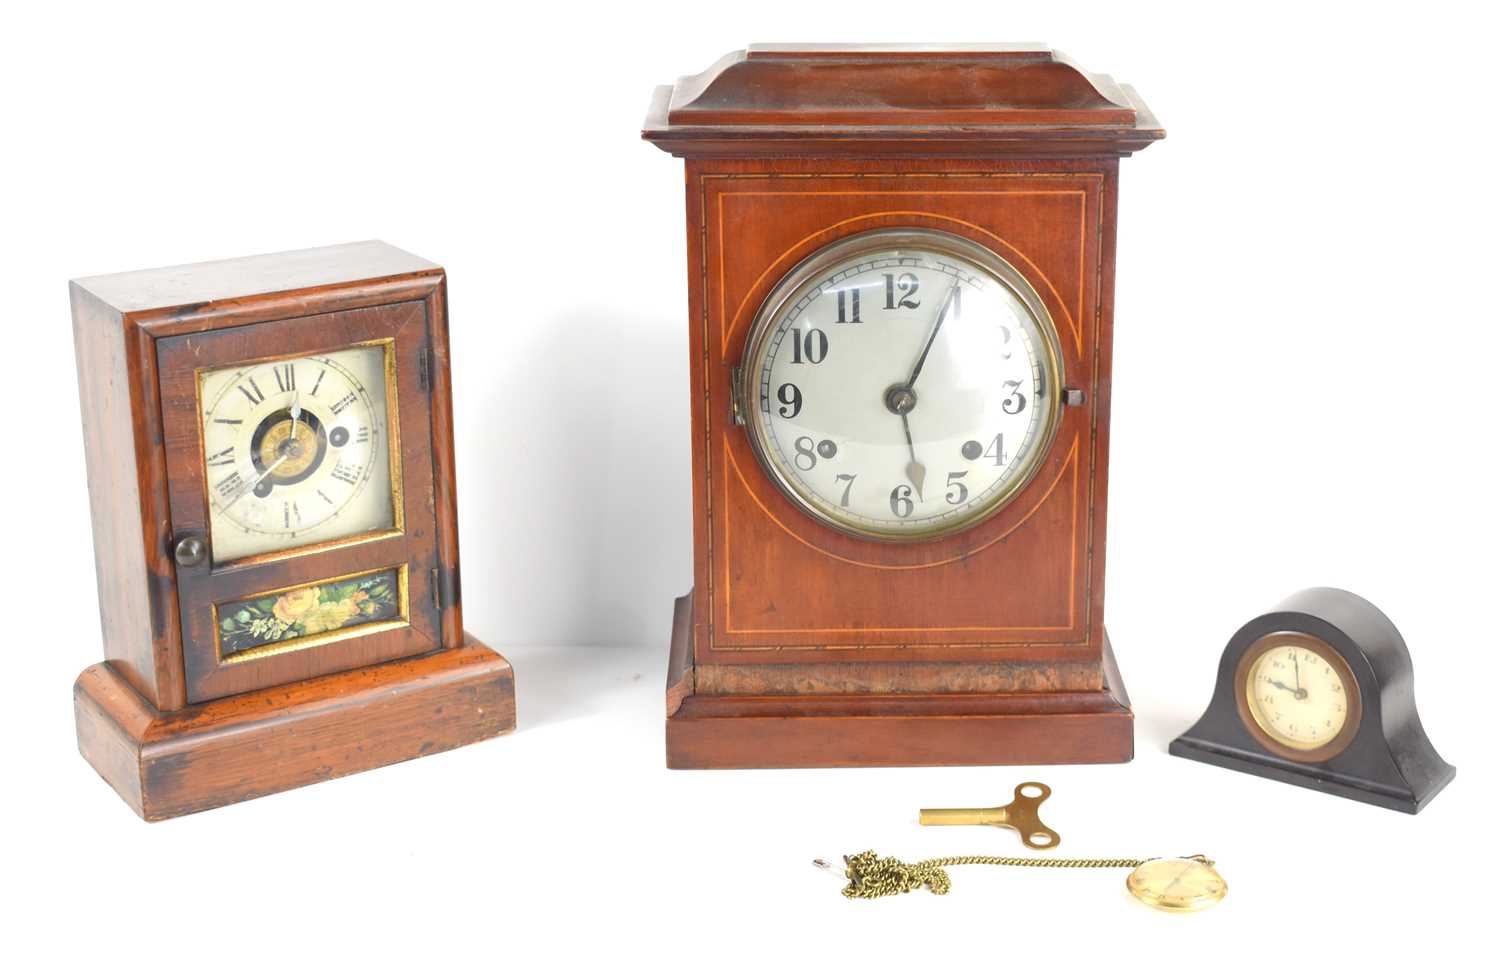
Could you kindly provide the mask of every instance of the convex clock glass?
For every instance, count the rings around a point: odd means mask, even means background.
[[[1238,702],[1247,728],[1266,746],[1293,760],[1326,760],[1347,745],[1357,730],[1361,714],[1359,687],[1343,658],[1326,643],[1304,634],[1282,632],[1267,636],[1247,650],[1239,665]]]
[[[831,245],[798,266],[768,298],[752,332],[742,378],[757,455],[777,483],[806,511],[838,529],[879,539],[916,540],[961,530],[997,511],[1029,480],[1055,434],[1060,378],[1056,331],[1040,298],[1017,271],[993,252],[957,236],[930,230],[868,232]]]
[[[210,544],[216,564],[399,527],[400,504],[392,494],[392,481],[400,481],[391,431],[396,408],[388,341],[311,356],[276,359],[208,370],[200,374],[203,459],[208,487]]]

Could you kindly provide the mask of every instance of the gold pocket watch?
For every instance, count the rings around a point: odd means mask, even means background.
[[[1144,861],[1131,872],[1126,880],[1127,889],[1138,900],[1156,909],[1172,912],[1194,912],[1213,906],[1227,894],[1227,883],[1214,868],[1212,862],[1200,856],[1185,858],[1160,858]]]
[[[1180,913],[1200,911],[1213,906],[1227,894],[1227,883],[1214,867],[1213,861],[1201,855],[1140,859],[1073,859],[1037,857],[965,856],[939,858],[908,865],[893,857],[879,857],[871,850],[844,858],[844,877],[849,881],[842,894],[849,899],[868,899],[907,893],[922,887],[937,895],[947,895],[952,885],[945,867],[977,864],[1006,866],[1079,869],[1090,868],[1133,868],[1126,880],[1126,888],[1134,898],[1157,910]],[[821,859],[813,862],[820,869],[837,873],[833,866]]]

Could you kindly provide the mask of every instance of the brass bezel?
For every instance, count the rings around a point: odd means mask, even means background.
[[[1233,683],[1237,710],[1243,724],[1259,744],[1277,756],[1300,763],[1323,763],[1336,756],[1351,744],[1362,722],[1362,700],[1358,682],[1348,664],[1340,653],[1324,641],[1304,632],[1282,631],[1263,635],[1244,650],[1236,666]],[[1257,661],[1266,654],[1289,643],[1311,651],[1328,662],[1341,680],[1347,702],[1346,718],[1340,732],[1326,743],[1312,748],[1298,748],[1285,744],[1262,723],[1257,708],[1248,701],[1251,688],[1249,681]]]
[[[1031,483],[1052,448],[1062,416],[1062,390],[1064,379],[1060,341],[1052,317],[1034,288],[1013,265],[991,250],[967,238],[939,230],[913,227],[866,231],[826,245],[791,268],[762,303],[754,319],[739,368],[741,386],[734,390],[746,407],[745,425],[748,439],[759,464],[781,493],[820,524],[855,538],[902,544],[928,541],[971,529],[998,514]],[[965,517],[927,529],[896,531],[873,530],[843,521],[823,509],[820,498],[801,489],[783,473],[770,456],[769,433],[762,419],[757,363],[786,308],[812,279],[833,265],[867,252],[915,247],[969,261],[989,273],[1016,296],[1031,314],[1041,338],[1042,367],[1048,386],[1045,398],[1049,412],[1026,467],[980,509]]]
[[[359,348],[379,346],[383,349],[389,473],[389,490],[392,507],[392,526],[309,544],[268,551],[225,561],[215,561],[213,549],[212,507],[207,473],[203,474],[204,534],[209,546],[208,559],[212,571],[262,564],[377,541],[404,534],[404,485],[402,474],[399,398],[396,374],[395,337],[385,337],[343,344],[319,350],[290,354],[279,354],[245,359],[229,364],[203,366],[195,371],[197,454],[200,462],[205,460],[205,446],[203,386],[205,377],[210,373],[236,368],[252,367],[274,362],[300,360]]]
[[[1227,882],[1210,863],[1202,859],[1163,857],[1144,861],[1134,868],[1126,879],[1127,890],[1137,900],[1154,909],[1169,913],[1189,913],[1204,910],[1216,904],[1227,895]],[[1151,892],[1143,885],[1151,871],[1173,864],[1186,864],[1192,869],[1206,870],[1218,880],[1218,888],[1204,893],[1175,899],[1164,895]]]
[[[260,591],[235,598],[235,603],[252,597],[271,596],[306,588],[340,582],[394,570],[397,576],[398,617],[387,620],[347,626],[336,630],[270,643],[238,652],[226,658],[223,653],[218,603],[210,604],[210,612],[214,635],[215,659],[220,666],[230,666],[270,657],[314,648],[336,642],[410,626],[410,612],[408,578],[408,564],[401,563]]]

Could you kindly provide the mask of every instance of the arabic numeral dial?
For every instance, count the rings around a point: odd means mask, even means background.
[[[1002,509],[1021,493],[1040,468],[1053,440],[1060,411],[1061,350],[1046,307],[1024,274],[994,253],[968,240],[928,230],[880,230],[839,241],[808,258],[777,285],[753,321],[742,367],[749,439],[769,477],[804,513],[833,530],[884,540],[925,540],[971,527]]]

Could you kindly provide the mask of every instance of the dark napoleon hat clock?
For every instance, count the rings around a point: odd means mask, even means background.
[[[74,280],[71,289],[105,660],[83,671],[73,692],[81,753],[140,815],[158,820],[468,744],[514,727],[513,681],[507,661],[462,630],[445,278],[442,268],[381,242],[362,243]]]
[[[1347,591],[1330,588],[1303,589],[1241,627],[1223,651],[1212,701],[1198,722],[1169,746],[1171,754],[1416,814],[1455,777],[1455,768],[1441,759],[1426,735],[1416,710],[1411,655],[1396,626],[1373,604]]]
[[[1132,716],[1102,622],[1118,160],[1164,135],[1135,93],[1044,48],[1029,45],[849,46],[757,45],[657,91],[642,137],[686,161],[695,587],[676,606],[668,675],[667,763],[677,767],[796,766],[1124,761],[1132,756]]]

